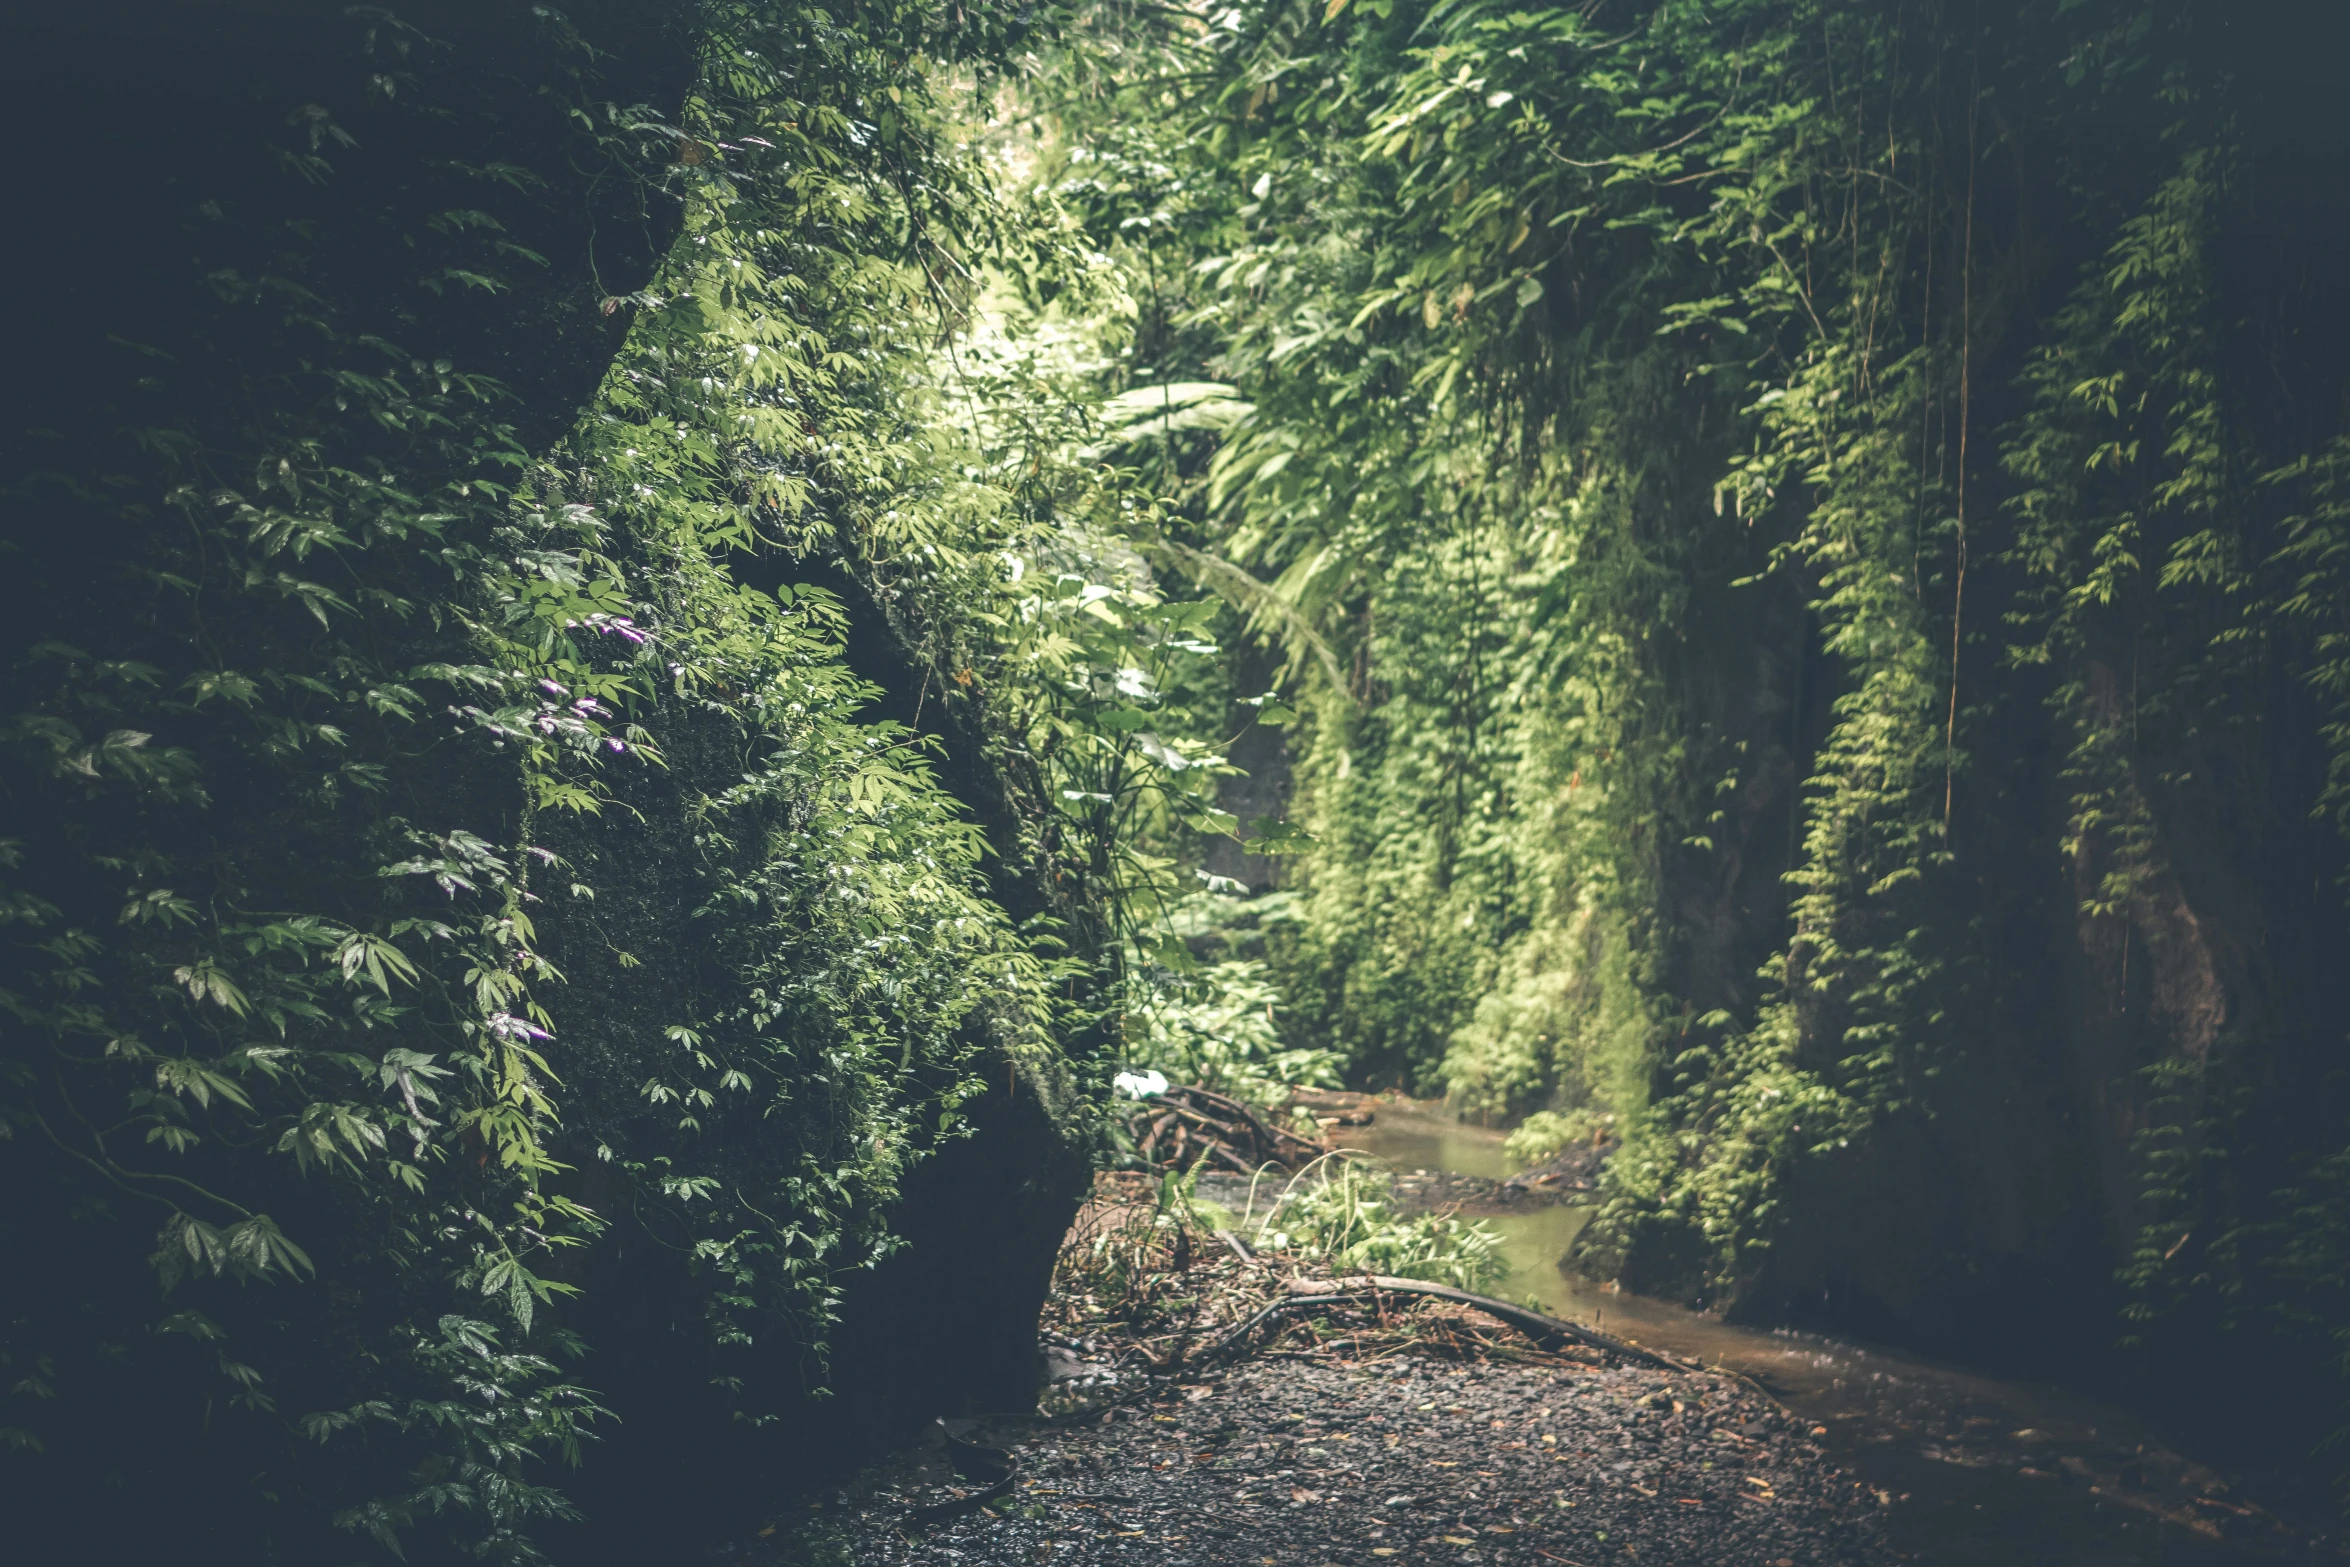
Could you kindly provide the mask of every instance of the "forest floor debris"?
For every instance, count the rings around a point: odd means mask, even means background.
[[[1555,1202],[1573,1194],[1594,1191],[1601,1169],[1614,1149],[1612,1144],[1581,1144],[1499,1182],[1495,1199],[1506,1206],[1547,1199]]]
[[[1884,1497],[1829,1461],[1811,1429],[1742,1379],[1693,1366],[1632,1363],[1600,1346],[1544,1335],[1538,1313],[1509,1322],[1460,1301],[1318,1276],[1311,1261],[1261,1255],[1170,1214],[1135,1179],[1106,1178],[1073,1227],[1042,1323],[1049,1382],[1038,1413],[941,1423],[927,1445],[900,1454],[759,1536],[720,1551],[729,1564],[820,1562],[865,1567],[1038,1567],[1042,1564],[1155,1562],[1177,1567],[1383,1567],[1433,1562],[1485,1567],[1701,1562],[1736,1567],[1871,1567],[1893,1559],[1883,1542]]]
[[[1139,1162],[1153,1173],[1189,1172],[1200,1193],[1240,1213],[1248,1196],[1276,1194],[1288,1177],[1331,1150],[1333,1133],[1374,1123],[1385,1099],[1370,1094],[1295,1088],[1284,1110],[1264,1110],[1196,1085],[1181,1085],[1150,1095],[1127,1113],[1127,1130]],[[1575,1146],[1507,1179],[1497,1180],[1445,1170],[1399,1169],[1394,1172],[1396,1198],[1409,1213],[1451,1210],[1470,1216],[1501,1214],[1554,1204],[1591,1190],[1613,1144],[1592,1143]]]
[[[1603,1364],[1606,1352],[1584,1344],[1547,1344],[1461,1303],[1367,1290],[1338,1301],[1323,1298],[1343,1286],[1328,1272],[1276,1254],[1256,1252],[1230,1231],[1211,1234],[1160,1218],[1153,1203],[1121,1198],[1108,1183],[1073,1226],[1041,1326],[1056,1372],[1044,1406],[1062,1413],[1074,1408],[1066,1388],[1136,1387],[1136,1377],[1180,1375],[1186,1368],[1260,1355],[1369,1358],[1409,1351],[1552,1364]],[[1301,1294],[1314,1303],[1304,1311],[1288,1309]]]
[[[1451,1360],[1407,1352],[1381,1360],[1263,1360],[1154,1385],[1148,1398],[1070,1423],[1030,1419],[970,1423],[960,1438],[1006,1452],[1020,1471],[1010,1491],[986,1506],[923,1527],[922,1511],[982,1482],[957,1479],[942,1443],[882,1466],[793,1519],[798,1558],[885,1565],[1168,1562],[1169,1567],[1359,1567],[1428,1562],[1518,1567],[1638,1562],[1780,1567],[1883,1563],[1882,1499],[1826,1461],[1807,1430],[1740,1382],[1703,1373]],[[728,1555],[753,1563],[794,1560],[770,1538]]]

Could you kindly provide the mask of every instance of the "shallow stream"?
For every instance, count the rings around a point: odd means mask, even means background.
[[[1660,1350],[1744,1373],[1825,1431],[1824,1443],[1890,1500],[1894,1541],[1917,1562],[1942,1567],[2050,1563],[2090,1567],[2341,1559],[2335,1542],[2290,1529],[2246,1502],[2219,1475],[2161,1444],[2143,1424],[2115,1406],[2047,1384],[2009,1380],[1820,1335],[1740,1326],[1583,1278],[1559,1265],[1591,1210],[1564,1204],[1485,1216],[1501,1237],[1512,1272],[1495,1292]],[[1463,1124],[1434,1106],[1384,1098],[1371,1103],[1372,1124],[1335,1130],[1337,1142],[1376,1155],[1400,1172],[1442,1171],[1496,1182],[1509,1173],[1501,1133]]]

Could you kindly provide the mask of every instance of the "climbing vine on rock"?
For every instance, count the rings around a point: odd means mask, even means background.
[[[1613,1113],[1620,1134],[1582,1260],[1643,1287],[1977,1350],[1994,1346],[1970,1279],[2056,1276],[2083,1352],[2236,1326],[2246,1365],[2305,1352],[2332,1278],[2304,1236],[2337,1233],[2327,1069],[2340,1011],[2318,932],[2339,932],[2338,314],[2309,280],[2343,230],[2342,203],[2303,184],[2309,141],[2267,19],[2231,34],[2211,7],[1657,4],[1534,7],[1264,2],[1162,27],[1056,112],[1041,173],[1156,311],[1112,376],[1123,395],[1212,383],[1238,412],[1192,449],[1171,520],[1191,582],[1273,650],[1303,722],[1285,734],[1292,809],[1314,844],[1281,873],[1284,919],[1265,928],[1294,1042],[1338,1049],[1356,1080],[1445,1092],[1464,1114]]]

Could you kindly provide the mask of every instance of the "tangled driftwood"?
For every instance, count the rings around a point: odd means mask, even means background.
[[[1318,1143],[1273,1125],[1251,1107],[1195,1085],[1170,1088],[1143,1104],[1132,1119],[1141,1160],[1155,1168],[1187,1169],[1204,1158],[1211,1165],[1246,1175],[1267,1164],[1290,1167],[1317,1157],[1324,1151]]]
[[[1686,1364],[1576,1324],[1494,1298],[1427,1281],[1380,1275],[1328,1279],[1293,1278],[1287,1281],[1288,1297],[1273,1301],[1211,1345],[1199,1358],[1207,1361],[1246,1351],[1257,1328],[1289,1311],[1330,1306],[1384,1294],[1431,1297],[1468,1305],[1515,1328],[1537,1342],[1576,1342],[1635,1363],[1667,1370],[1689,1370]]]
[[[1680,1361],[1528,1307],[1429,1281],[1342,1270],[1336,1277],[1308,1276],[1297,1260],[1274,1250],[1260,1255],[1236,1234],[1201,1229],[1195,1216],[1154,1200],[1160,1183],[1142,1172],[1103,1173],[1096,1197],[1064,1246],[1042,1328],[1065,1362],[1094,1373],[1089,1379],[1056,1375],[1076,1395],[1080,1380],[1092,1384],[1069,1404],[1074,1417],[1135,1396],[1167,1379],[1262,1355],[1346,1356],[1357,1361],[1405,1353],[1589,1367],[1601,1359],[1678,1371],[1692,1369]]]

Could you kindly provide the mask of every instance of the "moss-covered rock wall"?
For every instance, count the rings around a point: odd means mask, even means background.
[[[1145,382],[1214,382],[1237,414],[1185,451],[1186,544],[1244,627],[1290,654],[1292,809],[1314,836],[1273,925],[1297,1041],[1340,1049],[1363,1081],[1446,1091],[1466,1114],[1611,1116],[1619,1138],[1584,1264],[1685,1301],[2119,1379],[2146,1353],[2197,1419],[2300,1465],[2335,1414],[2337,1382],[2280,1415],[2258,1395],[2294,1365],[2339,1365],[2343,966],[2340,480],[2349,340],[2334,277],[2350,229],[2339,134],[2306,62],[2342,39],[2325,7],[2110,4],[1947,6],[1890,0],[1503,7],[1266,2],[1127,81],[1127,114],[1091,121],[1063,186],[1156,292]]]
[[[938,69],[984,70],[1016,34],[955,7],[101,6],[8,22],[1,69],[16,139],[52,147],[14,187],[10,290],[31,301],[6,386],[0,820],[0,1492],[14,1547],[38,1557],[594,1559],[682,1539],[935,1413],[1002,1405],[1033,1371],[1033,1310],[1088,1161],[1075,1097],[1092,1043],[1059,1023],[1017,921],[1065,913],[1020,822],[1038,807],[974,705],[931,704],[921,732],[886,715],[933,673],[887,625],[814,584],[751,586],[729,560],[832,548],[860,581],[876,510],[905,500],[876,476],[920,466],[885,404],[924,319],[922,253],[985,215],[928,107]]]

